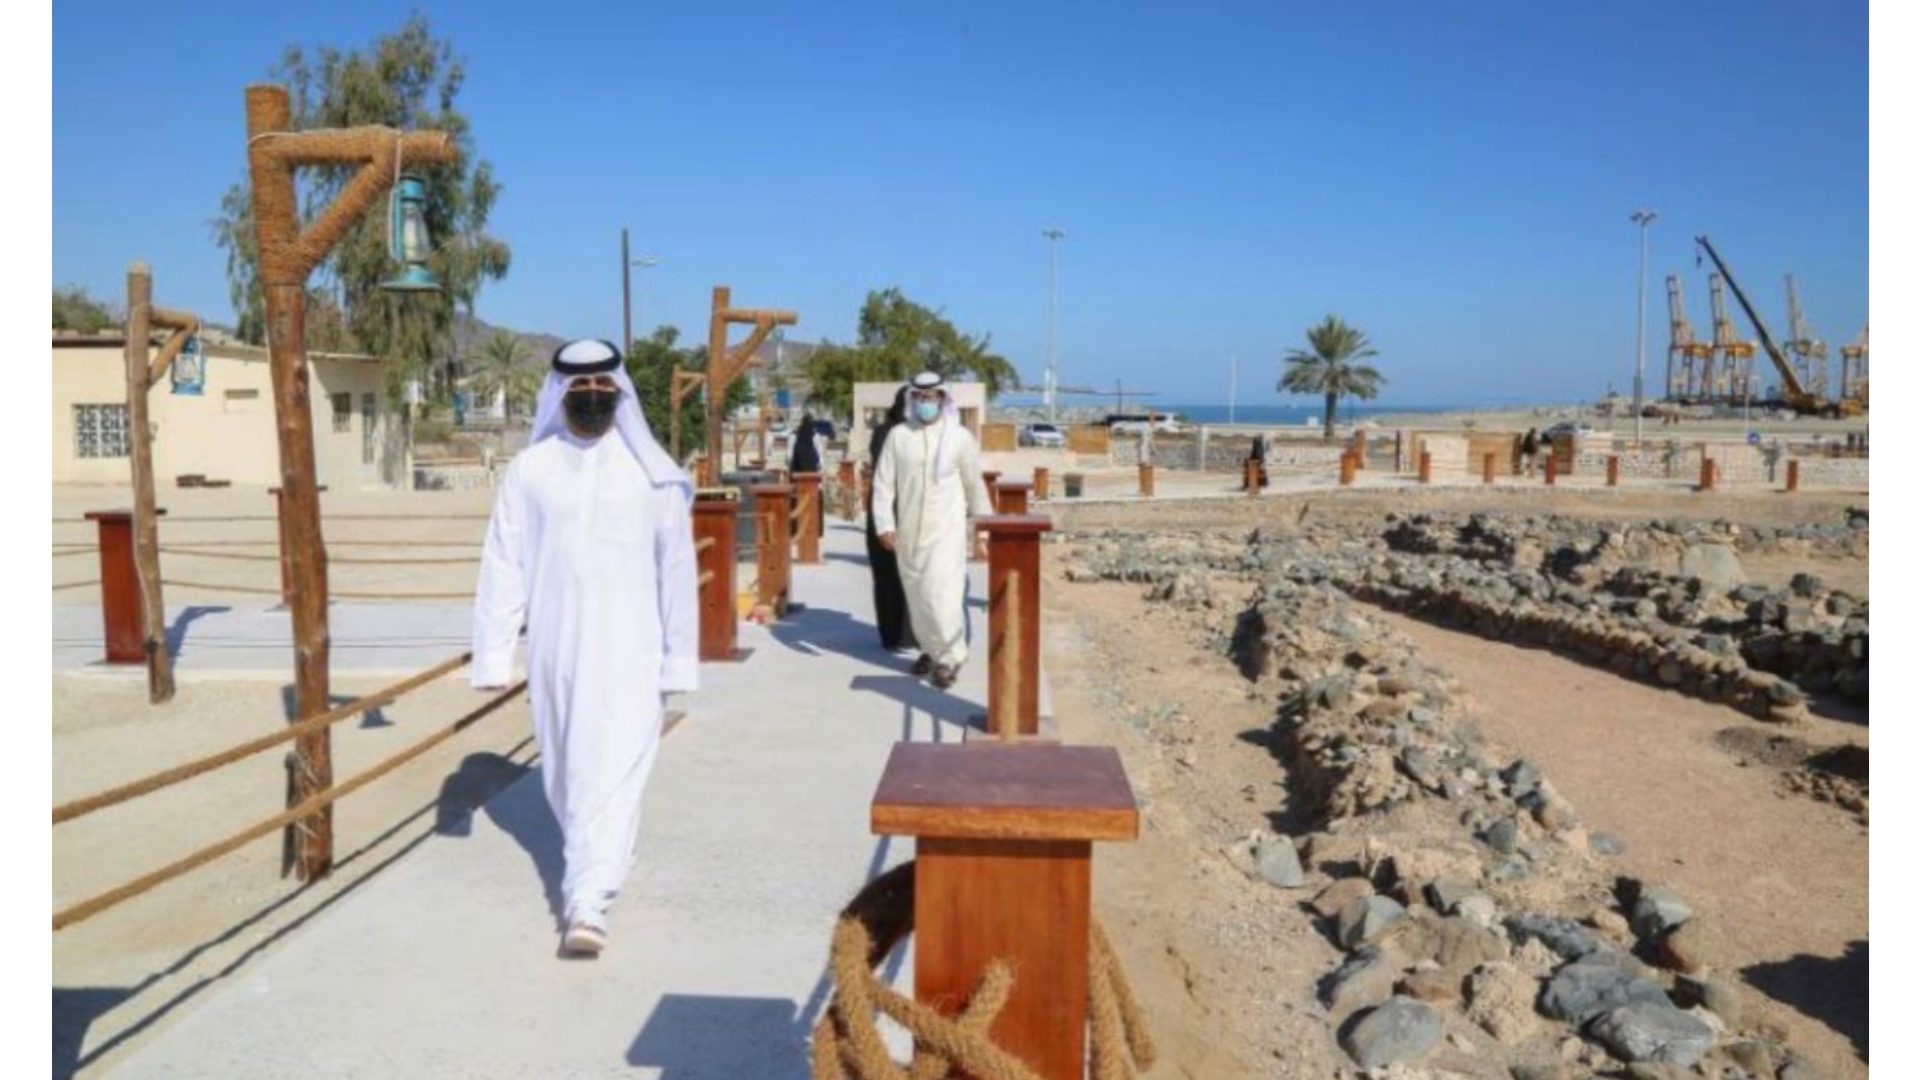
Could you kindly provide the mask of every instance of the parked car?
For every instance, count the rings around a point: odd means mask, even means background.
[[[1040,422],[1027,425],[1021,432],[1021,443],[1028,446],[1058,448],[1063,448],[1066,444],[1065,435],[1055,424]]]
[[[1593,433],[1594,429],[1590,424],[1582,422],[1573,422],[1569,421],[1554,425],[1548,428],[1544,433],[1549,439],[1564,436],[1584,437]]]

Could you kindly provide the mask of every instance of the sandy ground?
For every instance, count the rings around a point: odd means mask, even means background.
[[[244,963],[436,830],[459,830],[478,803],[522,773],[533,756],[524,698],[519,698],[405,767],[336,805],[336,874],[310,890],[279,876],[283,842],[277,833],[130,902],[53,935],[54,1076],[97,1075],[139,1038],[158,1031],[203,989],[244,974]],[[149,707],[140,679],[72,675],[53,679],[53,789],[56,802],[86,795],[285,726],[287,691],[280,680],[183,683],[170,706]],[[56,909],[101,892],[284,809],[284,750],[274,749],[176,787],[57,827],[53,831],[53,903]],[[465,714],[486,699],[455,677],[429,685],[376,713],[334,727],[335,777],[342,780]],[[342,698],[378,688],[379,682],[338,676],[333,689]]]

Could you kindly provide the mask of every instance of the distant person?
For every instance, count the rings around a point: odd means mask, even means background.
[[[1530,428],[1523,437],[1521,444],[1521,453],[1526,475],[1530,477],[1534,474],[1536,461],[1540,445],[1539,435],[1536,429]]]
[[[939,373],[923,372],[912,380],[908,421],[890,431],[874,474],[873,512],[881,546],[896,552],[914,634],[922,653],[913,670],[943,690],[952,686],[968,655],[966,611],[967,565],[974,532],[968,520],[992,513],[981,470],[979,445],[963,423]]]
[[[822,467],[820,454],[816,443],[818,429],[816,420],[809,414],[804,414],[795,435],[789,458],[789,476],[805,473],[819,473]],[[825,513],[816,515],[817,534],[824,536]]]
[[[653,438],[617,349],[602,340],[575,341],[558,350],[538,402],[528,447],[511,460],[497,493],[484,547],[474,605],[471,684],[486,690],[510,683],[517,640],[525,624],[529,691],[545,793],[563,838],[563,952],[594,957],[606,946],[609,908],[632,867],[643,794],[660,742],[663,695],[698,687],[698,613],[695,551],[691,528],[692,483]]]
[[[876,529],[872,489],[870,485],[866,495],[866,541],[871,571],[876,624],[883,647],[890,652],[899,652],[916,645],[909,618],[907,602],[896,553],[881,543]],[[875,472],[890,432],[906,420],[910,388],[904,385],[899,388],[883,422],[873,430],[869,444],[869,469]]]

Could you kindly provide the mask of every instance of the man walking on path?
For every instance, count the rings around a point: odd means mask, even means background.
[[[907,421],[890,431],[874,472],[872,513],[881,545],[896,554],[907,599],[911,627],[923,653],[914,667],[915,674],[930,674],[935,687],[950,688],[968,655],[965,611],[969,556],[973,533],[968,519],[991,514],[991,505],[982,476],[978,443],[962,422],[940,375],[925,371],[912,380]]]
[[[515,645],[524,623],[527,635],[528,682],[545,792],[563,837],[564,952],[594,956],[606,945],[607,911],[631,869],[644,790],[660,740],[663,694],[696,690],[698,683],[698,625],[696,563],[691,528],[692,483],[652,437],[618,351],[605,341],[583,340],[560,348],[541,394],[527,448],[513,458],[499,487],[484,549],[475,601],[471,682],[480,689],[504,686],[511,678]]]

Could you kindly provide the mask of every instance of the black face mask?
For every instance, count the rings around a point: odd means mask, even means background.
[[[563,404],[569,425],[578,433],[586,437],[598,437],[605,434],[612,426],[619,397],[618,392],[595,390],[573,390],[564,395]]]

